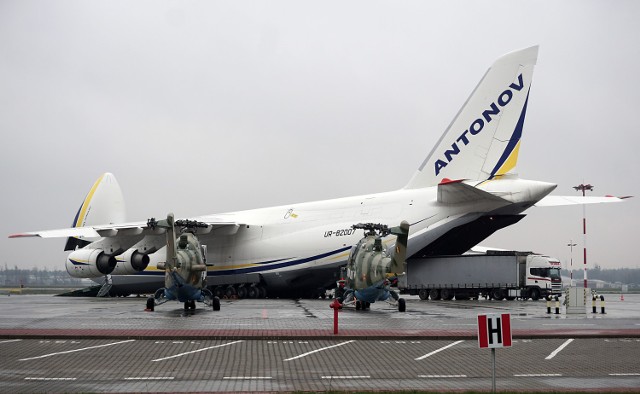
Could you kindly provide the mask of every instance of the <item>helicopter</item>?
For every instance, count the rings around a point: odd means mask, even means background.
[[[369,309],[371,303],[378,301],[386,301],[392,305],[397,307],[400,312],[406,311],[406,303],[391,286],[397,283],[397,277],[405,273],[407,243],[410,224],[406,221],[402,221],[400,226],[389,228],[386,224],[360,223],[352,226],[353,230],[364,229],[364,237],[351,249],[346,268],[346,278],[339,281],[335,296],[342,306],[347,305],[355,305],[356,310],[364,310]],[[395,246],[392,254],[383,247],[382,239],[389,235],[396,235]]]
[[[175,300],[183,302],[185,310],[194,310],[196,301],[201,302],[216,311],[220,310],[220,300],[206,286],[207,269],[206,256],[206,245],[201,245],[195,234],[198,227],[207,227],[207,224],[189,220],[181,220],[175,221],[173,213],[169,213],[166,220],[155,221],[155,217],[147,220],[147,226],[152,229],[166,229],[166,262],[157,262],[157,269],[165,271],[165,287],[157,290],[153,297],[147,298],[146,311],[154,311],[155,307],[168,301]],[[180,228],[180,235],[176,240],[176,227]]]

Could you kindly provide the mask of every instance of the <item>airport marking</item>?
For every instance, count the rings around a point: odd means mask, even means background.
[[[265,380],[272,379],[272,377],[268,376],[245,376],[247,377],[241,376],[232,376],[228,377],[226,376],[222,378],[228,380]]]
[[[419,378],[465,378],[468,376],[463,374],[459,374],[457,375],[418,375]]]
[[[355,341],[356,340],[351,340],[349,341],[330,346],[318,349],[293,357],[283,360],[284,361],[289,361],[301,358],[311,354],[319,352],[325,350],[341,346]]]
[[[417,361],[419,361],[431,356],[437,353],[447,349],[456,345],[460,343],[464,342],[464,340],[460,340],[433,351],[427,354],[417,358],[414,359]]]
[[[369,379],[371,378],[370,375],[366,375],[340,376],[331,375],[327,376],[321,376],[321,379]]]
[[[241,340],[237,340],[239,341],[235,341],[224,344],[212,346],[200,349],[182,353],[157,359],[151,360],[153,362],[161,361],[174,358],[180,357],[186,355],[200,352],[215,348],[218,348],[227,346],[242,342],[244,342]]]
[[[39,377],[25,377],[24,380],[39,381],[72,381],[78,379],[76,378],[57,378],[55,377],[51,378]]]
[[[0,341],[0,344],[15,342],[22,341],[22,339],[14,339],[10,340]]]
[[[612,373],[608,374],[611,376],[640,376],[640,373]]]
[[[569,339],[566,341],[550,354],[545,358],[545,360],[549,360],[553,358],[568,345],[573,341],[574,341],[573,337],[572,339]]]
[[[515,374],[512,376],[517,377],[557,377],[562,376],[562,374],[554,373],[550,373],[546,374],[544,373],[540,373],[538,374]]]
[[[106,344],[93,346],[77,349],[66,351],[52,353],[39,356],[21,359],[18,361],[25,361],[45,358],[57,355],[67,354],[81,351],[99,348],[111,346],[135,341],[135,339],[130,339],[132,340],[128,340],[112,343]]]
[[[174,377],[170,376],[172,377],[127,377],[123,379],[125,380],[172,380],[176,378]]]

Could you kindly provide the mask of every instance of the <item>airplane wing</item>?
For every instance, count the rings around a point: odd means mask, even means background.
[[[146,222],[129,222],[131,223],[98,225],[60,229],[18,233],[9,235],[9,238],[22,238],[29,237],[52,238],[79,237],[85,238],[108,237],[113,237],[119,235],[132,235],[161,234],[166,230],[159,228],[153,228]],[[225,235],[231,235],[235,233],[241,224],[234,221],[223,220],[211,217],[206,217],[205,219],[199,218],[199,221],[205,223],[206,227],[197,229],[197,234],[207,234],[214,230],[217,232],[224,232]]]
[[[546,196],[534,205],[538,207],[561,206],[572,205],[579,205],[601,203],[621,202],[625,199],[632,197],[630,196],[617,197],[611,196],[598,197],[596,196]]]

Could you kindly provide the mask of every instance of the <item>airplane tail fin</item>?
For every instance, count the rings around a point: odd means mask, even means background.
[[[110,173],[104,173],[95,182],[86,196],[76,214],[71,227],[81,227],[91,225],[121,223],[125,221],[126,215],[123,195],[119,185],[114,175]],[[68,237],[64,251],[74,250],[78,247],[85,247],[89,242],[80,238],[72,237]]]
[[[538,46],[534,46],[507,54],[496,60],[481,80],[428,156],[405,187],[411,189],[437,185],[445,178],[456,180],[464,179],[481,181],[501,176],[514,171],[516,166],[534,66],[537,60]]]

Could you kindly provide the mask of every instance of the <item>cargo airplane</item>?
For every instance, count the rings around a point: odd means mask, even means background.
[[[188,218],[207,225],[197,229],[196,234],[202,244],[207,246],[207,284],[216,296],[250,297],[310,295],[335,285],[340,266],[345,266],[351,247],[362,238],[351,226],[356,223],[365,222],[396,224],[404,220],[411,224],[406,256],[462,254],[496,231],[522,220],[524,211],[533,206],[563,205],[622,201],[615,197],[560,197],[548,196],[557,186],[551,183],[521,179],[515,172],[538,47],[534,46],[507,54],[497,59],[485,74],[434,147],[403,188],[397,191]],[[165,228],[149,226],[147,221],[125,222],[124,202],[119,185],[112,174],[105,173],[94,184],[77,213],[72,228],[14,234],[9,237],[68,237],[65,250],[70,250],[66,263],[67,270],[73,277],[92,278],[113,283],[113,289],[121,293],[152,293],[163,286],[164,270],[157,268],[166,262]],[[393,248],[393,234],[384,243]]]

